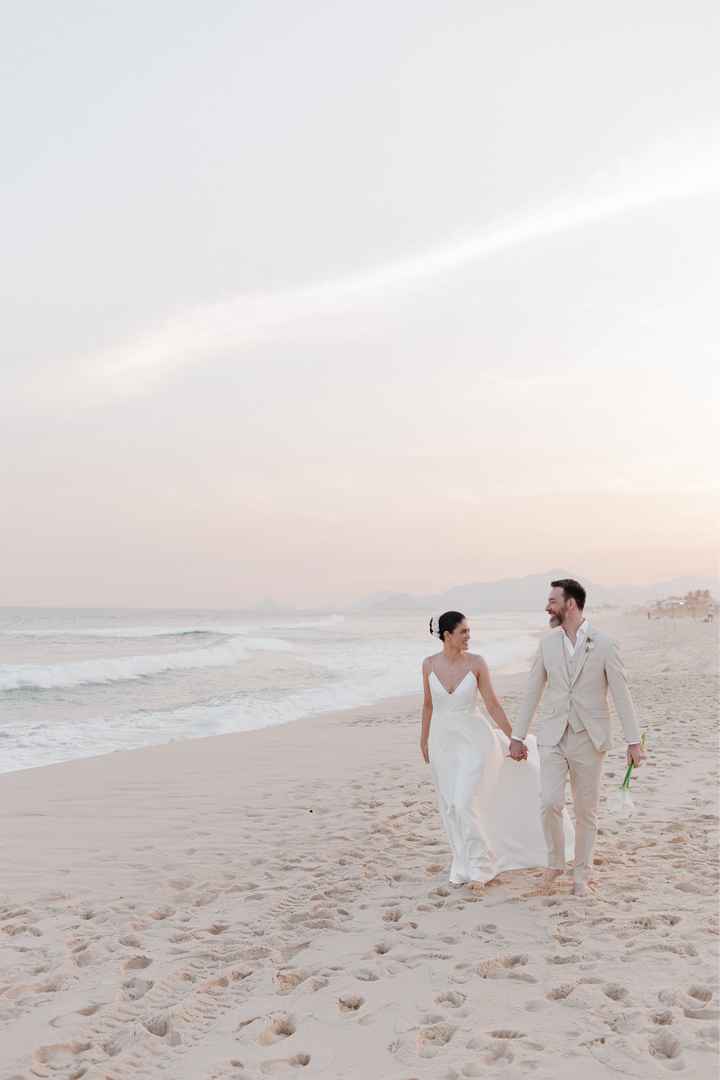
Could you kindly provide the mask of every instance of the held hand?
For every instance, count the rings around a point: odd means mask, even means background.
[[[424,760],[426,764],[429,764],[429,756],[428,739],[421,739],[420,746],[422,755]]]
[[[523,741],[515,738],[511,738],[509,746],[509,754],[512,759],[516,761],[521,761],[527,759],[527,748]]]
[[[632,763],[635,767],[639,767],[645,759],[646,755],[640,743],[634,743],[627,746],[627,761],[628,765]]]

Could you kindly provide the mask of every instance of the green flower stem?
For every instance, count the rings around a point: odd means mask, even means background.
[[[634,768],[634,762],[631,761],[628,766],[625,774],[623,782],[621,785],[621,789],[629,789],[632,772]],[[646,736],[644,732],[641,737],[641,748],[644,749],[646,741]]]

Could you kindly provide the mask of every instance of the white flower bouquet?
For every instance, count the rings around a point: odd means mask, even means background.
[[[635,811],[635,805],[630,792],[630,783],[633,771],[635,766],[632,760],[628,765],[622,783],[615,793],[611,801],[610,807],[613,813],[621,817],[630,817]],[[645,749],[645,733],[641,738],[641,747]]]

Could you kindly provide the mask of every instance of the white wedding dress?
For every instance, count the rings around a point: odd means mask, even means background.
[[[437,791],[440,812],[452,851],[452,861],[449,878],[450,883],[487,882],[501,872],[516,869],[547,866],[547,851],[540,819],[540,768],[536,739],[532,736],[527,737],[528,759],[518,763],[507,757],[509,739],[495,727],[481,709],[476,677],[470,671],[450,694],[433,671],[429,676],[433,706],[429,738],[430,766]],[[567,860],[572,860],[574,849],[574,830],[566,809],[564,815]]]

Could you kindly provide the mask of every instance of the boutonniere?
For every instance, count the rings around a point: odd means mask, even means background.
[[[586,642],[586,647],[585,649],[586,653],[587,653],[591,652],[594,646],[594,641],[590,638],[588,638]]]

